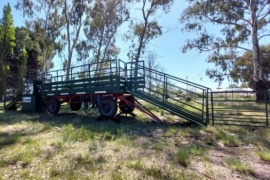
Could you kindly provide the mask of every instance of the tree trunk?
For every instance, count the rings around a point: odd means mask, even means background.
[[[253,89],[257,91],[256,94],[256,100],[259,101],[264,101],[267,99],[269,99],[267,94],[265,94],[268,88],[263,78],[262,69],[262,67],[260,61],[260,52],[259,47],[258,32],[258,28],[256,12],[256,7],[255,0],[250,0],[249,4],[248,5],[250,12],[251,33],[252,39],[252,44],[253,60],[253,64],[254,68],[253,77],[254,82]]]

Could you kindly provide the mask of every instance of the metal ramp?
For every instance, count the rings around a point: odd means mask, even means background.
[[[14,98],[5,106],[5,110],[15,110],[19,108],[22,104],[22,95],[21,94],[19,95]]]
[[[23,87],[20,87],[16,89],[14,94],[15,98],[14,96],[10,101],[6,101],[5,99],[5,110],[17,110],[22,104],[22,97]]]
[[[207,125],[209,121],[209,104],[208,106],[209,99],[208,95],[210,94],[211,89],[189,81],[172,76],[168,74],[144,67],[143,62],[136,67],[135,68],[135,63],[127,63],[127,91],[128,91],[135,96],[171,113],[176,115],[186,120],[200,124]]]

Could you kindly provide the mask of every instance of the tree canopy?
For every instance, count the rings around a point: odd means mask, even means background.
[[[13,22],[12,11],[9,3],[3,7],[3,16],[0,22],[0,71],[0,99],[1,101],[7,87],[7,83],[6,82],[8,74],[8,73],[10,69],[8,62],[7,63],[8,58],[12,56],[15,45],[15,28],[13,24]]]
[[[86,38],[82,40],[82,42],[77,45],[77,50],[79,54],[79,60],[87,60],[95,65],[96,71],[98,73],[98,71],[101,67],[99,66],[101,62],[111,59],[117,58],[118,53],[119,55],[120,49],[115,45],[116,40],[115,37],[118,30],[121,25],[129,19],[129,12],[127,8],[128,2],[120,0],[108,1],[96,0],[90,13],[91,22],[84,24],[84,34]]]
[[[190,5],[185,9],[180,18],[180,21],[185,24],[184,30],[194,33],[195,37],[192,39],[187,40],[182,50],[185,52],[191,49],[196,49],[202,52],[209,51],[213,52],[208,57],[207,62],[215,64],[215,68],[208,70],[207,74],[210,78],[214,78],[218,81],[222,81],[225,77],[230,75],[232,65],[243,52],[244,51],[250,52],[252,54],[253,76],[253,81],[255,84],[252,88],[259,90],[266,89],[265,83],[265,76],[263,75],[262,64],[260,59],[261,57],[259,46],[262,39],[270,35],[268,26],[270,22],[270,15],[269,11],[270,5],[270,0],[228,0],[224,1],[204,0],[187,0]],[[212,27],[220,29],[220,33],[213,34]]]
[[[237,58],[232,64],[232,68],[230,72],[230,76],[235,83],[241,83],[248,84],[249,87],[253,87],[252,86],[254,82],[252,74],[254,69],[252,61],[252,53],[248,51],[245,51],[242,56],[237,57]],[[270,45],[264,45],[260,47],[260,59],[264,78],[269,88],[270,82],[270,63],[269,58],[270,60]]]
[[[137,22],[132,21],[131,25],[133,37],[131,38],[132,40],[132,44],[129,56],[131,56],[131,59],[136,61],[137,63],[140,59],[141,55],[144,51],[146,47],[147,44],[153,39],[158,37],[162,35],[162,29],[161,25],[159,25],[158,21],[154,18],[156,14],[159,10],[163,10],[164,12],[168,12],[170,9],[170,7],[173,2],[173,0],[136,0],[140,7],[140,11],[142,16],[142,20]],[[130,39],[130,36],[127,37]]]

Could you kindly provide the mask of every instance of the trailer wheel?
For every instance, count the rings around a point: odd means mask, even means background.
[[[51,98],[47,103],[47,110],[50,114],[54,114],[55,115],[59,112],[60,108],[60,104],[59,100],[55,98]]]
[[[102,116],[106,118],[113,118],[115,115],[117,111],[117,104],[115,100],[111,97],[104,97],[106,98],[102,98],[99,105],[99,111]]]
[[[119,104],[119,108],[121,112],[126,114],[130,114],[134,111],[134,107],[128,104],[123,100],[120,100]],[[125,99],[133,104],[134,104],[134,97],[132,96],[126,96]]]
[[[71,100],[70,104],[70,108],[72,111],[76,111],[80,110],[81,106],[81,103],[78,103],[74,102],[75,100]],[[73,102],[72,102],[72,101],[73,101]]]

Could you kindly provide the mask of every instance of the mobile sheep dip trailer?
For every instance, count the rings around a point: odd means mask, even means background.
[[[117,59],[97,63],[93,63],[59,70],[51,71],[42,75],[38,80],[34,82],[34,87],[32,96],[36,99],[37,106],[42,106],[43,102],[46,104],[47,110],[50,114],[57,114],[61,108],[61,104],[67,103],[72,111],[76,111],[80,110],[85,97],[100,97],[100,102],[98,108],[102,117],[108,118],[112,118],[116,115],[118,107],[122,113],[132,113],[134,108],[138,108],[155,120],[162,122],[162,120],[157,117],[138,102],[136,98],[141,99],[158,107],[187,120],[203,125],[207,125],[209,121],[209,110],[208,106],[209,98],[208,96],[210,89],[206,87],[146,67],[144,65],[144,61],[134,62],[127,62]],[[10,109],[17,102],[16,98],[7,105],[6,109]],[[21,100],[18,95],[17,100]]]

